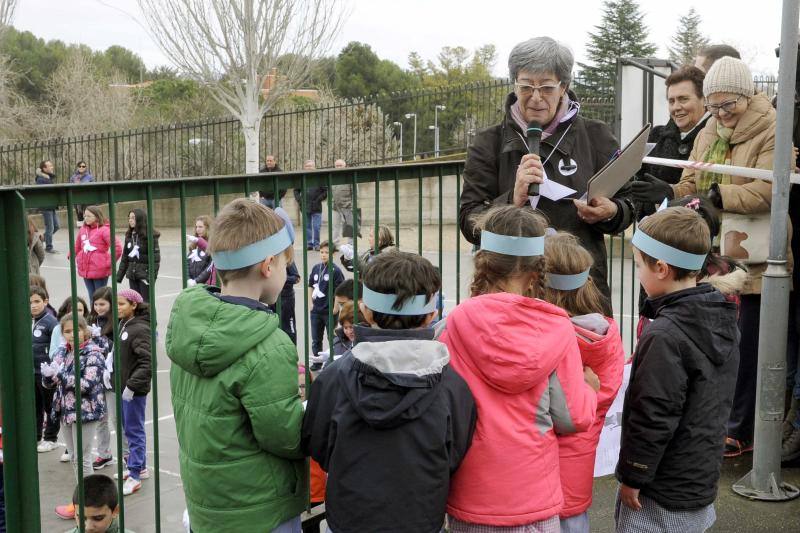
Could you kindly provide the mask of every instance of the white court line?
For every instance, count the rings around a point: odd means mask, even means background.
[[[174,292],[176,293],[171,293],[161,294],[156,297],[158,298],[164,298],[176,296],[182,293],[178,292]]]
[[[160,370],[157,370],[157,373],[165,373],[170,371],[170,369],[164,369]]]

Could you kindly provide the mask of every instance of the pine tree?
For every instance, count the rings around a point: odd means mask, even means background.
[[[587,46],[587,55],[591,63],[587,64],[579,63],[583,78],[578,89],[583,96],[613,96],[615,91],[617,59],[623,57],[650,57],[658,50],[655,45],[647,41],[648,31],[643,21],[644,16],[640,11],[638,3],[634,0],[605,0],[603,6],[603,15],[601,23],[595,27],[596,33],[589,33],[589,42]]]
[[[689,64],[693,64],[694,59],[700,49],[707,45],[709,41],[700,31],[701,17],[692,7],[686,15],[680,17],[679,22],[679,27],[671,40],[672,46],[668,47],[670,60],[674,61],[682,65]]]

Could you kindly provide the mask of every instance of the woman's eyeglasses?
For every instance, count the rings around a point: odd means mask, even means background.
[[[555,95],[561,86],[561,82],[556,84],[537,86],[515,82],[515,87],[520,96],[532,96],[537,90],[543,98]]]
[[[78,165],[78,168],[86,168],[86,165]]]
[[[720,104],[705,104],[705,109],[713,115],[718,115],[720,111],[724,111],[729,114],[734,111],[739,101],[739,100],[744,97],[740,95],[735,99],[724,102]]]

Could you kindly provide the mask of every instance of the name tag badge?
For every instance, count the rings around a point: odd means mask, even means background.
[[[570,176],[576,173],[578,168],[576,161],[570,158],[568,162],[562,158],[559,162],[558,168],[561,175],[566,176]]]
[[[126,331],[120,335],[120,339],[123,341],[127,340],[128,338],[128,332]]]
[[[42,336],[42,332],[40,329],[36,329],[35,331],[34,329],[33,336],[37,338],[38,338]]]

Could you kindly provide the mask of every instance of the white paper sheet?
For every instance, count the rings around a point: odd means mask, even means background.
[[[604,425],[601,433],[596,455],[594,471],[594,477],[606,476],[615,472],[620,450],[622,414],[624,399],[630,377],[631,364],[626,364],[624,368],[623,379],[617,396],[606,414]]]
[[[544,181],[540,185],[540,195],[534,196],[529,196],[530,205],[535,209],[538,206],[539,198],[544,197],[554,201],[558,201],[577,192],[575,190],[549,179],[545,170],[544,175]]]

